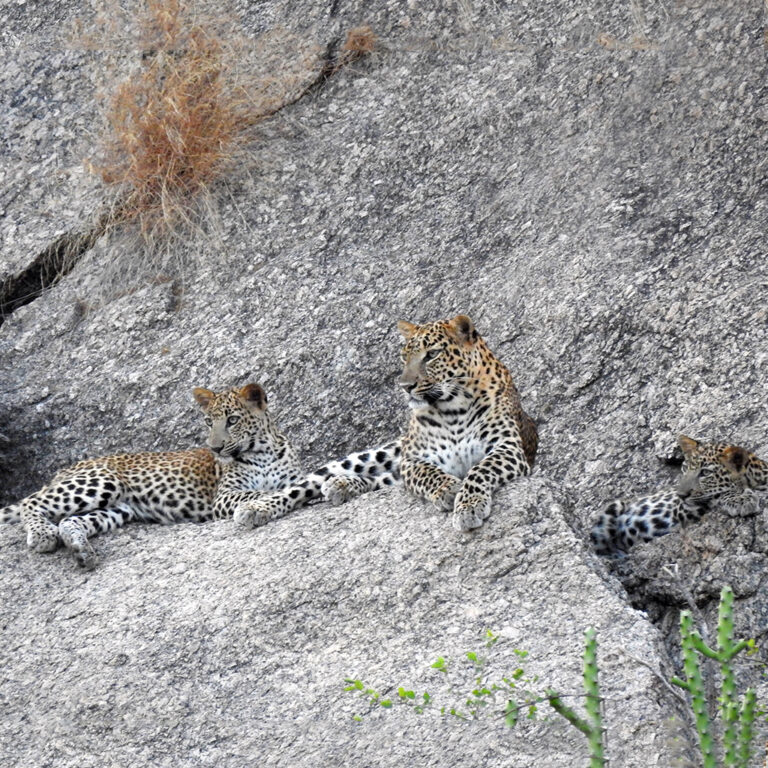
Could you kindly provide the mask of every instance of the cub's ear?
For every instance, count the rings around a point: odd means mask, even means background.
[[[683,452],[684,456],[686,457],[694,455],[698,452],[699,443],[691,438],[681,434],[678,437],[678,443]]]
[[[216,395],[213,391],[203,388],[198,388],[193,389],[193,395],[198,404],[204,409],[207,409]]]
[[[740,474],[744,471],[749,460],[749,452],[742,448],[737,446],[728,446],[723,453],[723,458],[727,466],[738,474]]]
[[[464,343],[468,342],[473,344],[478,338],[478,334],[472,321],[467,315],[459,315],[449,321],[449,325],[458,341]]]
[[[253,383],[249,383],[242,388],[239,392],[240,397],[250,405],[252,405],[262,410],[266,408],[267,398],[265,391],[260,385]]]
[[[419,326],[403,320],[399,320],[397,324],[398,330],[405,340],[410,339],[418,329]]]

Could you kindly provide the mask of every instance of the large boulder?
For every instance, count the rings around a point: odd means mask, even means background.
[[[523,666],[533,692],[553,686],[581,711],[583,631],[596,627],[610,758],[623,768],[671,765],[686,749],[686,739],[675,741],[685,721],[654,672],[668,671],[659,634],[643,614],[629,607],[615,584],[602,578],[581,538],[572,531],[573,505],[554,482],[533,476],[499,492],[490,521],[475,534],[455,534],[448,518],[395,488],[358,499],[341,507],[315,506],[260,529],[242,534],[232,523],[172,527],[132,526],[96,542],[105,562],[85,576],[61,552],[47,557],[26,552],[10,528],[0,531],[6,575],[0,584],[5,644],[4,717],[0,750],[4,765],[157,765],[242,766],[256,760],[267,765],[462,765],[559,766],[587,762],[586,739],[542,704],[539,716],[552,719],[507,730],[498,715],[507,700],[502,696],[491,714],[474,723],[438,715],[440,703],[464,709],[464,698],[476,685],[465,651],[488,653],[485,673],[496,682]],[[348,676],[362,679],[396,701],[399,685],[430,692],[438,706],[421,716],[399,707],[369,711],[366,701],[342,691]],[[431,664],[441,655],[451,660],[452,691]],[[488,628],[501,636],[491,651],[483,649]],[[523,662],[514,650],[529,652]]]
[[[399,371],[396,320],[425,321],[466,313],[513,373],[526,409],[540,422],[538,476],[503,492],[487,525],[465,538],[398,491],[367,497],[337,511],[318,506],[241,537],[228,524],[167,529],[135,527],[97,542],[103,566],[86,576],[61,557],[27,554],[18,528],[0,531],[9,691],[3,756],[24,766],[43,747],[50,764],[104,764],[105,742],[113,744],[116,764],[186,760],[243,762],[254,752],[276,765],[302,755],[352,765],[364,743],[366,764],[478,762],[496,752],[521,755],[519,765],[557,765],[584,748],[579,736],[558,722],[521,734],[382,712],[354,725],[352,700],[338,691],[347,673],[432,687],[426,668],[436,653],[467,650],[482,628],[506,628],[510,643],[498,643],[499,667],[513,664],[512,643],[529,651],[543,682],[576,688],[582,631],[591,623],[599,629],[605,680],[616,694],[605,704],[616,765],[670,765],[673,707],[648,668],[619,652],[622,647],[666,675],[674,665],[676,611],[690,602],[668,594],[648,569],[615,575],[583,543],[602,499],[654,489],[674,480],[663,464],[679,431],[703,439],[731,439],[768,458],[765,400],[768,261],[766,256],[765,56],[759,5],[694,4],[536,3],[322,3],[305,0],[242,5],[245,36],[285,30],[310,81],[320,66],[304,46],[320,51],[351,26],[368,22],[380,38],[379,47],[261,125],[245,161],[216,190],[219,230],[175,243],[164,265],[142,261],[128,238],[102,238],[59,283],[3,319],[0,345],[0,505],[37,489],[57,468],[89,455],[198,445],[204,433],[190,390],[261,381],[281,426],[311,465],[397,436],[407,416],[392,381]],[[58,33],[84,10],[74,3],[26,3],[0,11],[0,32],[11,61],[0,80],[10,122],[1,151],[0,281],[18,274],[63,233],[88,228],[105,197],[83,168],[99,129],[98,89],[110,90],[106,62],[122,75],[140,61],[141,50],[65,50]],[[722,579],[746,585],[743,634],[763,632],[760,582],[765,548],[738,533],[694,599],[708,617]],[[753,522],[733,519],[726,530],[746,531]],[[630,608],[630,599],[661,627]]]

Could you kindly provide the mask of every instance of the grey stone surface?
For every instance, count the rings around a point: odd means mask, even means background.
[[[24,267],[58,235],[84,224],[99,205],[102,197],[93,177],[86,172],[85,161],[91,159],[100,128],[99,113],[101,103],[96,97],[103,86],[104,68],[95,65],[95,56],[77,47],[68,31],[74,30],[74,20],[83,9],[79,3],[58,3],[14,2],[0,4],[0,52],[3,56],[3,72],[0,83],[2,150],[0,154],[0,283]]]
[[[690,3],[347,3],[281,2],[238,5],[253,33],[283,27],[320,45],[354,23],[369,22],[382,38],[379,50],[261,128],[247,164],[220,191],[222,232],[217,240],[189,239],[184,256],[197,265],[175,281],[115,282],[133,254],[123,243],[101,243],[52,291],[11,315],[0,329],[0,462],[0,504],[37,488],[57,467],[90,454],[192,446],[203,436],[189,390],[259,380],[268,388],[273,410],[309,465],[395,436],[406,418],[392,383],[398,371],[396,320],[425,321],[467,312],[515,377],[526,409],[540,421],[541,447],[537,473],[554,497],[575,499],[567,514],[575,538],[558,525],[536,529],[531,516],[507,526],[526,504],[510,489],[478,537],[465,544],[435,518],[431,534],[413,532],[428,513],[396,492],[333,512],[319,506],[239,540],[226,525],[168,530],[135,528],[99,542],[105,563],[92,576],[76,575],[59,556],[35,559],[25,552],[18,530],[0,531],[8,610],[7,646],[33,648],[27,637],[40,637],[51,653],[16,652],[9,677],[50,691],[31,702],[14,693],[9,743],[62,709],[59,764],[84,764],[116,716],[131,721],[111,737],[125,762],[184,758],[214,763],[218,750],[262,749],[275,766],[301,755],[353,764],[359,742],[370,766],[391,760],[488,762],[494,750],[531,751],[519,765],[562,765],[561,733],[544,726],[522,739],[488,727],[479,732],[396,716],[350,725],[351,704],[333,687],[354,662],[381,681],[412,674],[415,685],[433,652],[462,650],[483,626],[509,620],[508,605],[518,605],[519,635],[549,675],[574,675],[583,614],[606,634],[606,649],[627,645],[664,666],[675,648],[657,650],[654,626],[627,608],[621,583],[581,547],[586,527],[601,499],[659,488],[673,476],[656,459],[670,454],[678,431],[703,439],[732,439],[768,458],[764,402],[768,367],[766,292],[766,67],[760,2],[725,7],[713,1]],[[8,22],[27,63],[0,80],[3,94],[22,93],[0,161],[15,196],[0,227],[16,226],[16,245],[3,242],[1,276],[17,268],[59,229],[41,222],[41,213],[71,201],[65,227],[86,213],[98,190],[74,171],[51,189],[40,170],[29,171],[54,153],[73,169],[85,143],[76,119],[92,112],[99,57],[67,53],[45,60],[59,15],[28,29],[14,7]],[[477,596],[500,555],[483,549],[525,539],[518,566],[534,584],[506,582],[469,622],[457,583],[410,572],[426,549],[447,555],[471,547]],[[627,715],[617,715],[618,748],[669,763],[657,687],[643,669],[617,660],[617,679],[637,678]],[[706,614],[721,579],[751,584],[747,634],[764,631],[762,545],[724,537],[722,555],[699,599]],[[407,597],[377,602],[394,569],[407,584],[423,580],[438,597],[415,619]],[[136,644],[142,662],[95,673],[98,646]],[[24,133],[48,102],[61,110],[71,141],[46,116],[35,135]],[[85,655],[57,618],[74,599]],[[636,574],[632,594],[656,610],[652,589]],[[284,582],[309,601],[292,623],[296,604],[279,590]],[[354,551],[328,520],[356,527]],[[370,562],[365,559],[381,540],[395,554]],[[104,732],[87,730],[87,706],[93,707]],[[35,50],[47,92],[35,95]],[[676,553],[679,565],[695,581],[695,562]],[[182,616],[187,590],[202,601]],[[128,703],[127,695],[143,696],[149,713]],[[660,624],[668,641],[674,617]],[[114,695],[101,694],[119,673]],[[550,562],[540,556],[570,546]]]
[[[557,766],[586,762],[584,738],[562,722],[526,724],[509,733],[497,719],[465,724],[430,712],[420,717],[401,708],[367,714],[367,706],[342,690],[346,676],[361,677],[395,699],[394,685],[412,686],[450,704],[472,687],[472,673],[453,677],[459,693],[449,694],[441,674],[429,667],[439,654],[460,662],[465,651],[481,648],[486,628],[501,633],[487,668],[494,679],[514,671],[521,663],[512,650],[527,649],[526,672],[567,693],[579,692],[582,633],[590,624],[598,628],[611,759],[622,767],[669,766],[681,748],[666,722],[675,706],[653,674],[631,658],[636,655],[657,668],[664,664],[657,631],[589,566],[591,557],[567,523],[571,505],[552,481],[531,477],[498,494],[491,524],[474,535],[454,536],[444,515],[432,512],[397,488],[339,507],[313,507],[243,536],[231,524],[169,527],[133,526],[98,542],[105,563],[86,578],[59,554],[35,558],[18,545],[10,529],[0,531],[6,573],[0,584],[4,613],[7,679],[1,688],[5,716],[0,727],[0,756],[4,765],[93,766],[143,765],[246,766],[257,760],[263,765],[462,765]],[[351,719],[354,714],[366,715],[360,725]]]

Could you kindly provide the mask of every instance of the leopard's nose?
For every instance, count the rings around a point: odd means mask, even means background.
[[[220,446],[216,446],[210,445],[209,447],[214,453],[219,454],[222,450],[224,445]]]
[[[407,380],[403,380],[401,377],[398,381],[399,386],[407,393],[409,393],[413,390],[417,383]]]

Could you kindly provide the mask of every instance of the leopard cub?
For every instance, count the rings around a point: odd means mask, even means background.
[[[26,532],[28,546],[35,552],[53,551],[63,542],[83,568],[91,569],[97,564],[97,557],[88,539],[95,534],[112,530],[131,521],[169,523],[188,521],[198,522],[231,517],[238,507],[258,497],[260,492],[275,490],[296,482],[302,477],[297,455],[291,444],[276,428],[267,409],[267,397],[261,386],[253,384],[217,393],[201,388],[194,389],[194,397],[201,408],[209,431],[206,448],[182,451],[126,454],[85,460],[59,472],[46,486],[15,504],[0,510],[0,522],[22,521]]]
[[[624,556],[634,544],[668,534],[674,527],[699,520],[707,512],[717,505],[735,514],[742,514],[754,504],[754,492],[768,492],[768,463],[741,447],[724,443],[700,443],[682,434],[678,440],[684,456],[683,473],[676,487],[632,500],[614,499],[604,507],[593,525],[591,539],[595,550],[602,555]]]

